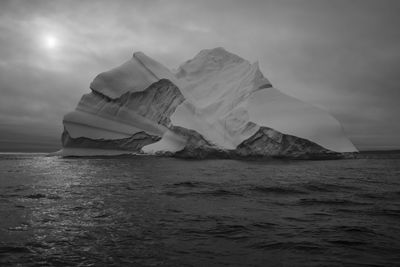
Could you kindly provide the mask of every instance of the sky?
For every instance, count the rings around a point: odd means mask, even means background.
[[[172,69],[176,69],[183,62],[193,57],[202,49],[221,47],[252,62],[258,61],[262,72],[276,88],[283,92],[326,110],[339,120],[351,141],[361,150],[375,150],[400,149],[400,15],[400,1],[396,0],[236,0],[195,0],[82,1],[0,0],[0,151],[55,151],[61,147],[60,138],[63,129],[62,122],[63,115],[73,110],[83,94],[90,92],[89,84],[97,74],[119,65],[128,60],[135,51],[141,51]]]

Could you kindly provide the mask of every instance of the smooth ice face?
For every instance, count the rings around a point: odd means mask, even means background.
[[[286,95],[274,88],[258,91],[251,95],[248,101],[248,111],[251,121],[260,125],[264,125],[286,134],[294,135],[314,142],[330,150],[338,152],[354,152],[358,150],[355,147],[345,135],[339,122],[332,116],[325,111],[290,96]]]

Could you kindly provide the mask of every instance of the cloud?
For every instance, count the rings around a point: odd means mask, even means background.
[[[57,141],[63,114],[75,107],[82,94],[89,92],[88,86],[96,74],[116,66],[129,59],[134,51],[142,51],[171,68],[175,68],[181,63],[193,57],[201,49],[221,46],[251,61],[259,61],[264,74],[279,90],[328,110],[342,122],[345,130],[359,148],[369,147],[400,148],[400,142],[397,137],[400,133],[397,118],[400,108],[397,102],[400,96],[400,51],[400,35],[396,25],[400,25],[400,2],[395,0],[376,1],[372,0],[299,0],[295,1],[281,0],[270,1],[254,0],[247,1],[227,0],[212,1],[156,0],[126,1],[17,1],[0,1],[0,131],[7,132],[7,136],[2,135],[3,144],[21,132],[23,125],[28,124],[37,130],[32,137],[32,143],[50,131]],[[60,46],[52,52],[43,47],[42,38],[46,33],[59,37]],[[22,141],[21,137],[14,137],[15,142]]]

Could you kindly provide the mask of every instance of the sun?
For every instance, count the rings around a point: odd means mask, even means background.
[[[58,47],[59,45],[59,41],[57,37],[53,35],[49,34],[47,35],[45,35],[43,39],[44,46],[49,49],[54,49]]]

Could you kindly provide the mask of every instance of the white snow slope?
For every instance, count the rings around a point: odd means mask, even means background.
[[[281,132],[310,140],[330,150],[338,152],[353,152],[357,150],[344,134],[339,122],[326,112],[287,95],[272,87],[271,83],[262,75],[257,63],[251,64],[247,61],[221,48],[200,51],[197,56],[181,65],[176,73],[172,73],[167,68],[140,52],[134,54],[131,60],[116,68],[98,75],[91,84],[90,89],[111,99],[115,99],[127,92],[136,92],[143,91],[152,84],[164,78],[168,79],[178,87],[186,100],[180,104],[170,118],[172,125],[194,130],[201,134],[205,139],[223,149],[234,149],[242,142],[256,133],[260,126],[266,126]],[[178,151],[184,147],[186,141],[166,127],[137,114],[135,110],[128,107],[120,108],[114,106],[95,94],[91,93],[83,97],[75,111],[64,116],[64,126],[72,138],[85,137],[93,139],[117,139],[126,138],[140,131],[162,137],[160,141],[143,147],[144,153],[154,153],[160,151]],[[64,151],[64,155],[70,154],[73,148]],[[79,153],[84,154],[80,148]]]

